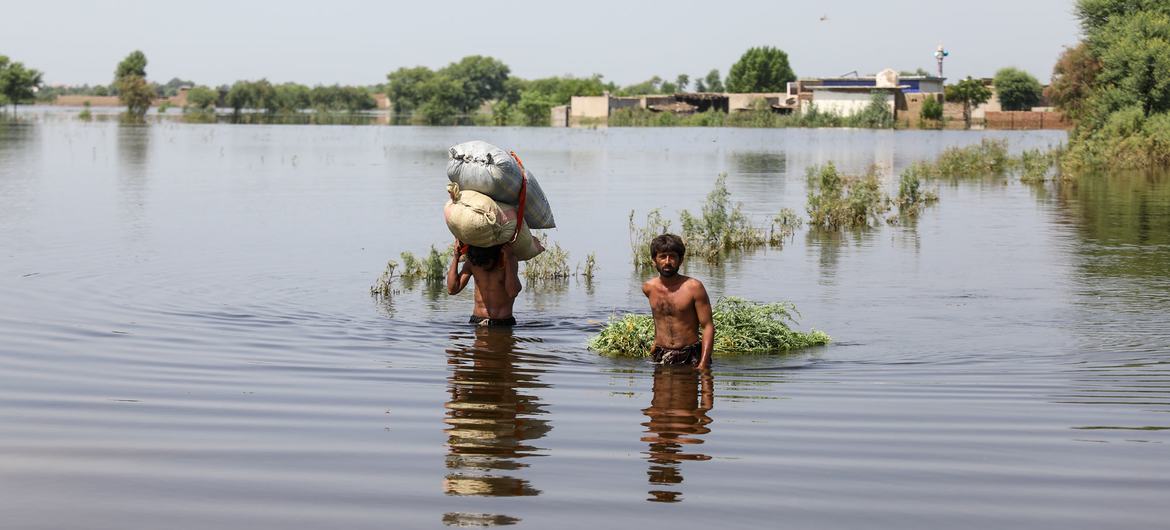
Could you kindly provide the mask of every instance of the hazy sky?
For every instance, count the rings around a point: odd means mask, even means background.
[[[492,55],[510,66],[514,75],[526,78],[571,74],[584,77],[598,72],[619,85],[632,84],[656,75],[672,80],[680,72],[697,77],[716,67],[723,74],[750,46],[769,45],[786,50],[797,76],[833,76],[856,70],[864,74],[887,68],[935,70],[933,51],[940,42],[952,53],[944,65],[947,78],[991,76],[1004,65],[1022,68],[1047,84],[1054,61],[1064,45],[1075,44],[1079,35],[1070,0],[886,1],[824,0],[819,2],[705,1],[644,2],[600,0],[589,2],[483,1],[362,2],[342,0],[273,2],[202,0],[184,2],[90,1],[9,2],[0,12],[0,53],[44,72],[46,83],[109,83],[117,62],[135,48],[148,55],[148,77],[161,83],[175,76],[211,85],[264,77],[276,82],[376,84],[397,67],[422,65],[437,68],[470,54]]]

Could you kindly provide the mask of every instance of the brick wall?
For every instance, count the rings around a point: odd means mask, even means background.
[[[1067,129],[1072,127],[1071,122],[1060,112],[1010,111],[990,112],[985,112],[986,128],[991,129]]]

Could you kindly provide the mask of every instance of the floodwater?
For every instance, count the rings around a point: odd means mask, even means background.
[[[83,123],[72,119],[34,119],[0,128],[0,527],[17,529],[390,528],[508,525],[532,528],[662,527],[685,528],[1152,528],[1170,519],[1170,186],[1166,178],[1107,176],[1061,186],[992,179],[937,184],[941,200],[914,223],[828,237],[801,230],[787,246],[734,256],[721,266],[689,265],[713,295],[796,303],[803,328],[825,329],[835,340],[826,347],[786,355],[718,358],[710,378],[592,354],[584,343],[612,313],[648,310],[630,263],[627,215],[658,208],[675,220],[681,207],[697,211],[719,172],[726,172],[732,197],[760,224],[785,206],[803,212],[806,166],[831,160],[850,172],[875,164],[896,170],[951,145],[974,144],[986,135],[1009,138],[1013,150],[1061,144],[1062,132],[665,129],[598,130]],[[442,217],[447,146],[479,138],[516,149],[550,198],[561,228],[549,232],[576,264],[595,251],[599,268],[593,281],[526,286],[516,305],[521,325],[511,331],[479,331],[465,324],[473,300],[416,284],[381,302],[367,293],[388,259],[450,241]]]

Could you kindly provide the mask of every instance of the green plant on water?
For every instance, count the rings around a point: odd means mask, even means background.
[[[963,147],[953,147],[945,149],[933,166],[931,172],[932,176],[951,179],[972,178],[980,178],[988,176],[1002,176],[1009,168],[1009,158],[1006,140],[983,139],[980,144]]]
[[[660,209],[652,209],[647,213],[645,225],[640,227],[635,222],[635,211],[631,210],[629,217],[629,234],[632,253],[636,270],[651,269],[655,266],[649,255],[650,242],[656,237],[669,231],[671,222],[662,216]]]
[[[590,282],[594,279],[594,274],[597,269],[596,260],[596,256],[593,251],[586,256],[583,266],[579,266],[579,275],[584,278],[586,282]]]
[[[404,280],[413,281],[422,280],[428,283],[433,283],[445,280],[447,267],[453,256],[453,245],[449,246],[446,251],[440,252],[432,245],[426,257],[421,259],[417,257],[407,250],[399,255],[403,262],[401,276]]]
[[[916,217],[928,204],[938,201],[937,192],[922,189],[922,180],[916,168],[914,164],[903,171],[900,176],[898,196],[893,200],[897,207],[899,215],[910,217]]]
[[[786,302],[772,303],[758,303],[735,297],[723,297],[714,304],[712,315],[716,330],[713,354],[718,355],[751,354],[774,354],[829,343],[831,339],[825,332],[814,330],[804,332],[793,330],[789,325],[795,322],[793,315],[798,315],[794,305]],[[613,318],[587,343],[590,349],[604,355],[642,357],[648,356],[654,340],[654,325],[652,316],[643,314],[628,314]]]
[[[1026,183],[1039,183],[1048,180],[1054,175],[1052,170],[1058,167],[1059,153],[1058,149],[1049,150],[1033,149],[1023,151],[1019,156],[1012,159],[1012,165],[1018,171],[1020,181]]]
[[[697,257],[712,263],[718,263],[729,251],[750,249],[766,245],[781,247],[785,239],[789,238],[802,226],[802,222],[791,209],[784,209],[773,218],[770,228],[754,225],[743,211],[742,204],[736,203],[733,207],[726,184],[727,173],[720,173],[698,216],[685,209],[680,212],[681,237],[686,245],[688,258]],[[668,231],[672,223],[662,216],[659,209],[648,212],[645,226],[639,227],[635,222],[635,212],[631,211],[629,221],[631,248],[636,270],[652,269],[654,265],[649,253],[649,247],[653,238]]]
[[[832,230],[847,228],[858,228],[876,225],[882,218],[882,214],[889,210],[891,200],[882,191],[876,168],[872,168],[863,176],[850,176],[842,175],[831,162],[822,166],[813,166],[808,169],[807,176],[809,187],[807,209],[811,226],[821,229]]]
[[[370,288],[370,294],[376,297],[387,298],[391,297],[395,292],[393,285],[395,274],[398,264],[393,260],[389,260],[384,271]]]
[[[92,120],[91,104],[88,100],[83,103],[83,110],[78,114],[79,119],[84,121],[88,121]]]
[[[173,106],[169,101],[164,101],[160,103],[157,109],[157,113],[161,115],[162,114],[166,114],[168,110]]]
[[[525,262],[523,274],[527,281],[565,281],[572,275],[568,265],[569,254],[566,250],[562,249],[558,242],[549,246],[547,237],[543,235],[534,235],[541,243],[545,247],[545,251]]]
[[[718,262],[726,251],[737,249],[748,249],[766,244],[768,240],[764,230],[754,226],[742,211],[742,204],[731,205],[730,194],[726,185],[727,173],[721,173],[717,178],[712,191],[707,195],[705,204],[701,208],[701,216],[696,217],[686,210],[680,211],[681,235],[687,245],[687,253],[691,256],[700,256],[710,262]]]
[[[768,234],[768,244],[774,246],[782,246],[785,241],[794,237],[796,231],[800,229],[803,225],[803,221],[794,210],[787,208],[783,208],[773,219]]]

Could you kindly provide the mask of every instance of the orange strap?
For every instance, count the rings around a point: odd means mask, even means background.
[[[519,166],[522,178],[521,186],[519,194],[516,230],[511,240],[513,243],[516,239],[524,221],[526,198],[527,173],[520,158],[514,151],[509,151],[510,154]]]

